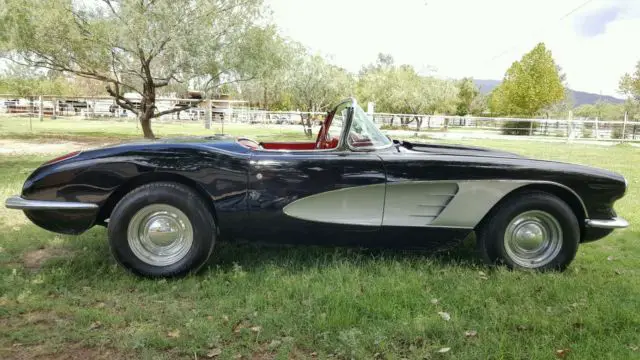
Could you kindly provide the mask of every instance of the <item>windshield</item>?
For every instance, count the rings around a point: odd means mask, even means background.
[[[347,143],[350,147],[358,149],[366,149],[386,147],[392,144],[392,141],[380,132],[380,131],[365,112],[355,103],[353,117],[347,138]]]

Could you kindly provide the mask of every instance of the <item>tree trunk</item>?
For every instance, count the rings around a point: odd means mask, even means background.
[[[421,117],[417,117],[417,116],[415,117],[416,121],[417,131],[420,131],[421,130],[421,126],[423,121],[423,118]]]
[[[140,123],[143,133],[144,138],[151,139],[155,139],[155,136],[151,128],[151,117],[145,116],[147,114],[144,112],[140,112],[139,116],[138,114],[138,119]]]
[[[143,95],[140,103],[140,107],[138,117],[143,133],[144,138],[151,139],[155,139],[155,136],[151,128],[151,119],[152,119],[156,109],[155,102],[155,88],[153,83],[148,83],[144,85]]]

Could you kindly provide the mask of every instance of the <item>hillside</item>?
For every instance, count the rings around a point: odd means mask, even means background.
[[[601,95],[597,94],[569,89],[572,95],[574,102],[574,106],[578,106],[586,104],[595,104],[599,99],[605,102],[614,103],[622,103],[625,101],[622,99],[605,95]],[[501,81],[488,79],[474,79],[474,81],[479,88],[482,94],[486,94],[490,93],[493,89],[499,85]]]

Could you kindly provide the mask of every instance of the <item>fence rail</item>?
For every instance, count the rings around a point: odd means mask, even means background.
[[[630,121],[625,119],[572,118],[570,113],[563,119],[486,117],[413,114],[374,113],[369,115],[376,124],[386,131],[395,132],[413,132],[417,134],[442,133],[460,137],[493,138],[513,135],[529,137],[533,139],[542,138],[565,139],[569,140],[640,141],[640,121]],[[160,97],[155,101],[159,111],[180,107],[181,111],[153,120],[163,123],[201,124],[207,129],[216,124],[221,124],[224,130],[224,124],[269,125],[302,125],[306,132],[309,126],[319,126],[324,118],[326,112],[274,111],[257,110],[249,108],[246,102],[239,100],[209,100],[164,98]],[[118,107],[110,97],[72,97],[34,96],[26,98],[8,95],[0,95],[0,121],[8,121],[15,117],[25,117],[41,119],[54,119],[61,118],[82,120],[86,119],[137,123],[135,115]]]

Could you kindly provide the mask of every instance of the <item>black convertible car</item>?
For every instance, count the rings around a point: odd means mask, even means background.
[[[621,175],[601,169],[556,162],[535,160],[504,152],[472,147],[445,145],[428,145],[390,140],[380,132],[354,100],[346,100],[329,113],[314,142],[257,142],[250,139],[221,136],[159,140],[124,144],[93,150],[68,154],[45,163],[26,179],[21,195],[7,198],[6,207],[24,210],[27,217],[38,226],[58,233],[79,234],[95,225],[107,225],[111,249],[118,262],[135,273],[148,276],[179,276],[198,270],[208,259],[219,236],[267,242],[416,247],[436,250],[454,246],[475,230],[479,254],[489,264],[501,263],[510,267],[543,270],[562,270],[573,260],[579,244],[602,238],[616,228],[625,228],[628,224],[613,211],[613,203],[625,194],[627,183]]]

